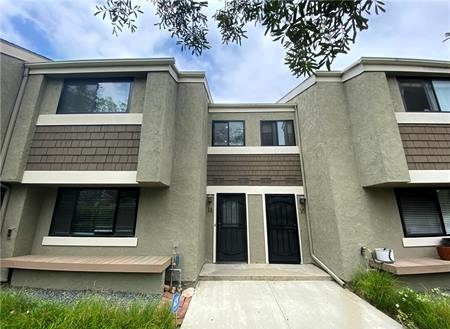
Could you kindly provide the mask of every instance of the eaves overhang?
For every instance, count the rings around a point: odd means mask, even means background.
[[[55,76],[61,75],[65,76],[69,75],[92,74],[131,74],[151,72],[167,72],[172,76],[174,80],[180,83],[203,83],[207,93],[209,102],[212,103],[212,96],[210,92],[206,77],[205,72],[201,71],[179,71],[175,65],[175,58],[150,58],[148,59],[106,59],[57,61],[49,62],[27,63],[25,65],[29,70],[30,75],[42,74],[46,75]]]
[[[386,72],[410,74],[435,74],[450,75],[450,61],[417,59],[395,58],[367,57],[363,57],[342,71],[316,71],[297,86],[276,102],[279,103],[285,103],[305,91],[318,82],[344,82],[353,78],[365,72]]]

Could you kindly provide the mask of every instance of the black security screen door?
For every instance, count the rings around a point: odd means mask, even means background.
[[[217,194],[217,248],[216,262],[247,262],[247,236],[246,211],[245,194]]]
[[[266,195],[266,208],[269,260],[270,263],[285,263],[300,264],[300,259],[299,238],[296,213],[295,198],[293,195]]]

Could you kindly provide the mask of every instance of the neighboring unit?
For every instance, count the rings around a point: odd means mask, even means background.
[[[295,264],[314,263],[328,271],[337,281],[347,281],[364,262],[360,247],[386,247],[394,249],[398,263],[393,272],[401,274],[411,261],[427,265],[410,267],[404,281],[427,286],[448,286],[450,267],[438,260],[435,248],[441,238],[450,235],[450,62],[389,59],[362,59],[344,72],[317,72],[275,104],[214,104],[203,72],[178,72],[173,59],[147,59],[51,61],[2,40],[2,141],[1,178],[2,182],[1,235],[2,280],[17,286],[69,289],[106,289],[141,292],[160,292],[175,254],[185,282],[195,282],[204,263]]]

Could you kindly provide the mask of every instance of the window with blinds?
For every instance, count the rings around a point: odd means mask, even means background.
[[[420,188],[405,188],[396,190],[396,195],[404,230],[405,237],[420,237],[435,236],[450,235],[450,189]]]
[[[50,230],[50,235],[55,236],[134,236],[139,189],[135,188],[61,188],[58,193],[57,201],[55,207],[52,223]]]

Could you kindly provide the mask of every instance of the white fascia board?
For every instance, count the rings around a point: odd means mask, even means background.
[[[235,193],[258,194],[296,194],[303,195],[304,191],[303,186],[207,186],[206,194],[225,193]]]
[[[421,184],[446,183],[450,183],[450,170],[409,170],[410,180],[410,184]]]
[[[222,147],[208,147],[207,153],[210,154],[299,154],[299,146],[245,146],[241,147],[237,146],[228,147],[224,146]]]
[[[450,112],[395,112],[397,123],[402,124],[450,124]]]
[[[91,113],[89,114],[43,114],[39,115],[36,125],[39,126],[64,125],[138,125],[142,124],[142,113]]]
[[[288,104],[266,103],[237,103],[235,104],[231,103],[229,104],[210,104],[208,109],[210,113],[257,113],[274,112],[278,113],[283,112],[295,112],[297,107],[293,104]]]
[[[136,176],[136,171],[33,171],[25,170],[22,180],[22,184],[56,184],[60,185],[69,184],[98,184],[131,185],[137,185]]]
[[[277,101],[277,103],[285,103],[289,101],[312,86],[316,83],[316,78],[314,74],[306,79],[297,86],[295,87],[289,92],[284,96]]]
[[[442,237],[443,238],[448,238],[448,236],[442,236],[438,237],[424,237],[404,238],[402,240],[404,248],[405,247],[428,247],[440,245]]]
[[[48,236],[44,236],[42,242],[42,246],[76,246],[99,247],[136,247],[138,238],[134,237],[68,237]]]

